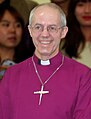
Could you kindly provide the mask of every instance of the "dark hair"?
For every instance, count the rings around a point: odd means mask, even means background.
[[[69,29],[65,39],[64,45],[63,45],[62,49],[65,49],[66,54],[70,56],[68,57],[72,57],[70,58],[74,57],[77,58],[75,57],[79,57],[79,55],[83,49],[85,45],[85,39],[81,31],[79,22],[78,22],[74,13],[75,13],[75,9],[78,2],[86,2],[90,1],[91,3],[91,0],[70,0],[68,7],[68,11],[67,22],[68,29]],[[80,49],[79,49],[80,45],[81,45],[81,49]],[[79,51],[78,53],[78,48],[79,50]]]
[[[24,28],[24,23],[23,19],[16,9],[15,8],[11,6],[8,6],[5,8],[0,9],[0,21],[1,21],[6,11],[10,11],[9,12],[15,19],[21,23],[22,28]]]
[[[8,7],[10,4],[10,0],[5,0],[1,2],[0,5],[0,9],[2,10],[4,8]]]
[[[22,38],[18,46],[15,47],[14,61],[17,63],[18,63],[24,60],[29,57],[29,54],[26,46],[26,42],[23,36],[23,33],[22,34]],[[22,28],[22,29],[24,33],[24,21],[21,16],[15,8],[11,6],[9,6],[7,7],[2,9],[2,11],[0,8],[0,21],[1,21],[3,16],[4,16],[5,11],[9,11],[9,12],[16,20],[17,21],[21,24]]]

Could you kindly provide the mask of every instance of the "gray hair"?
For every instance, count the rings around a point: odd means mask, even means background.
[[[34,13],[37,9],[38,8],[42,6],[47,6],[58,10],[60,14],[60,16],[62,27],[66,26],[67,22],[66,20],[66,16],[62,9],[57,5],[54,3],[45,3],[41,4],[37,6],[33,9],[31,11],[29,17],[29,24],[31,25],[32,24],[32,20]]]

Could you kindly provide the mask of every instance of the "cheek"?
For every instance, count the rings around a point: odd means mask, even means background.
[[[77,18],[82,16],[83,10],[82,8],[77,7],[75,10],[75,15]]]
[[[56,41],[56,44],[60,42],[62,35],[60,31],[59,34],[53,36],[54,38],[55,43]]]
[[[16,36],[21,39],[23,34],[23,33],[22,29],[18,29],[20,30],[16,30]]]
[[[1,29],[0,31],[0,35],[2,35],[2,36],[7,34],[8,33],[6,29]]]
[[[80,10],[80,12],[76,11],[78,12],[75,12],[75,15],[78,22],[80,22],[82,18],[81,16],[82,14]]]
[[[61,38],[60,37],[56,37],[53,41],[53,45],[52,43],[54,49],[58,47],[59,47],[60,42],[61,40],[60,41]]]
[[[37,42],[40,37],[39,35],[31,33],[33,34],[31,36],[34,43],[34,44],[37,43]]]
[[[7,38],[7,34],[6,30],[2,31],[0,29],[0,39],[4,39],[3,40]]]

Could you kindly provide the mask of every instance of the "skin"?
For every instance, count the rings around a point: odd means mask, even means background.
[[[17,46],[21,40],[22,32],[22,28],[20,24],[21,23],[16,22],[15,18],[7,11],[6,11],[0,23],[0,46],[4,47],[8,47],[12,48]]]
[[[85,2],[87,3],[79,2],[76,7],[75,12],[76,17],[79,22],[82,26],[91,26],[91,2]]]
[[[3,17],[0,22],[0,52],[1,58],[2,60],[6,58],[5,57],[9,58],[10,59],[11,58],[12,60],[12,55],[14,54],[14,50],[16,46],[20,43],[22,35],[22,27],[20,23],[16,21],[16,19],[7,11],[6,11]]]
[[[75,15],[80,25],[80,27],[83,33],[86,40],[87,41],[91,41],[91,2],[85,2],[87,3],[79,2],[76,7],[75,11]]]
[[[51,58],[55,56],[59,51],[59,45],[62,38],[64,38],[68,30],[68,29],[66,26],[63,30],[62,28],[57,30],[59,31],[56,33],[49,33],[48,29],[47,31],[47,26],[52,25],[61,26],[60,21],[60,16],[59,12],[55,9],[51,8],[47,6],[42,6],[38,8],[36,9],[38,10],[36,10],[32,19],[32,26],[34,26],[36,24],[42,24],[44,26],[44,30],[40,33],[36,33],[36,35],[33,31],[32,28],[29,28],[29,31],[31,36],[33,40],[33,42],[36,48],[35,53],[35,55],[39,58],[43,60],[46,60]]]

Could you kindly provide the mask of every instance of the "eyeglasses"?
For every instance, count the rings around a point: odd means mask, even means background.
[[[32,26],[34,27],[30,26],[28,27],[32,28],[35,33],[39,33],[43,32],[45,28],[44,27],[44,26],[40,24],[35,24],[37,25]],[[63,28],[61,27],[59,27],[55,25],[51,25],[47,26],[47,31],[50,33],[57,33],[59,29]]]

